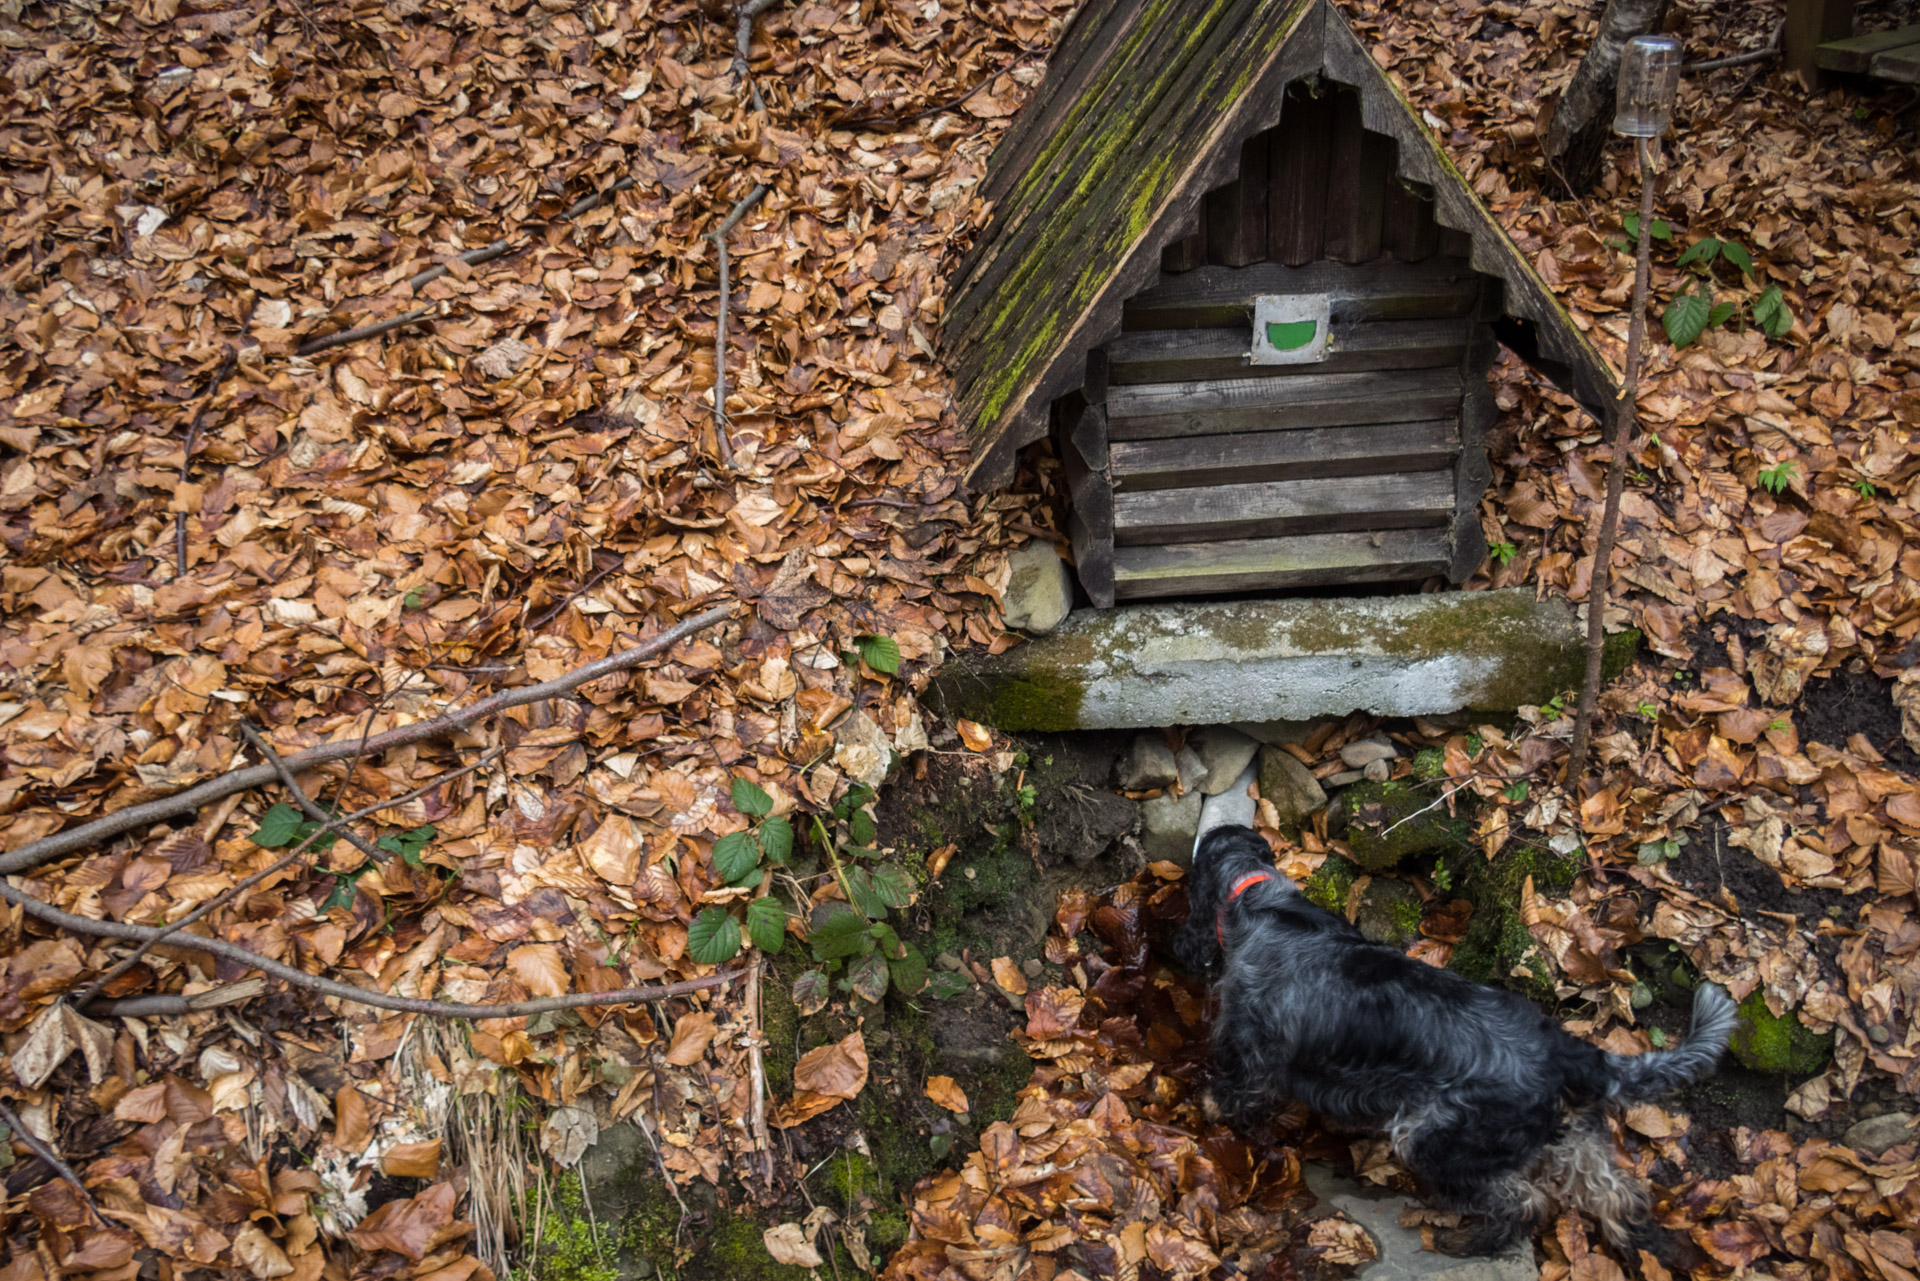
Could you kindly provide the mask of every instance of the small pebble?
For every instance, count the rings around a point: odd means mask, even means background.
[[[1377,759],[1367,763],[1362,772],[1367,780],[1377,782],[1387,781],[1391,773],[1391,767],[1388,761],[1384,759]]]
[[[935,964],[942,969],[958,972],[964,970],[964,962],[960,956],[951,952],[942,952],[935,959]]]
[[[1364,772],[1356,769],[1337,773],[1323,780],[1323,786],[1330,789],[1344,787],[1362,781],[1365,777]]]
[[[1870,1040],[1877,1044],[1885,1044],[1892,1038],[1889,1031],[1884,1025],[1874,1024],[1868,1027],[1867,1032]]]
[[[1038,979],[1043,972],[1042,962],[1037,959],[1028,959],[1023,963],[1022,968],[1026,976],[1031,979]]]

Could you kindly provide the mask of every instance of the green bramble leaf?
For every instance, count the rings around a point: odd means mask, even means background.
[[[347,874],[336,876],[333,891],[320,907],[322,911],[330,911],[335,908],[351,908],[357,893],[356,887],[358,879],[371,869],[370,865]]]
[[[778,954],[784,945],[786,916],[785,910],[777,899],[769,896],[753,899],[747,908],[747,921],[748,933],[756,948],[765,953]]]
[[[846,874],[846,887],[853,900],[854,906],[870,920],[878,920],[885,917],[887,910],[886,900],[874,887],[871,874],[864,867],[853,867]]]
[[[928,993],[936,999],[946,1000],[965,992],[969,986],[968,979],[960,973],[942,970],[932,976],[927,988]]]
[[[1684,348],[1697,340],[1707,327],[1711,311],[1711,304],[1707,296],[1699,292],[1686,292],[1678,295],[1672,300],[1662,318],[1664,330],[1676,347]]]
[[[884,920],[869,927],[868,933],[875,941],[880,952],[890,960],[904,957],[906,953],[906,946],[900,939],[893,927]]]
[[[861,657],[873,671],[888,675],[897,675],[901,664],[901,654],[897,642],[891,637],[872,635],[860,635],[855,640]]]
[[[796,979],[791,990],[791,998],[799,1014],[804,1017],[813,1015],[826,1006],[831,996],[829,981],[825,973],[819,970],[807,970]]]
[[[430,823],[405,832],[384,837],[375,842],[376,847],[398,855],[408,865],[417,868],[425,867],[420,852],[437,836],[437,829]]]
[[[862,847],[871,847],[876,840],[877,832],[874,820],[870,814],[863,810],[853,812],[849,820],[849,835],[851,844]]]
[[[866,920],[856,912],[842,907],[813,928],[809,941],[813,956],[818,961],[826,961],[854,956],[872,948],[872,942],[866,933]]]
[[[893,987],[904,995],[915,995],[928,984],[929,968],[925,956],[915,946],[907,945],[904,956],[889,961],[889,969]]]
[[[903,909],[911,904],[913,897],[913,885],[904,870],[896,866],[889,865],[875,869],[871,874],[870,880],[874,892],[886,906],[896,909]]]
[[[868,954],[855,963],[849,971],[848,982],[853,993],[872,1003],[878,1003],[884,996],[890,981],[888,964],[885,957],[876,951]]]
[[[1522,779],[1512,784],[1503,790],[1502,794],[1508,801],[1517,803],[1523,802],[1528,798],[1530,787],[1528,780]]]
[[[794,833],[791,825],[785,817],[766,818],[758,827],[757,838],[761,851],[768,862],[778,865],[788,862],[794,843]]]
[[[727,911],[718,907],[709,907],[702,911],[687,928],[687,952],[698,964],[717,965],[731,959],[739,953],[741,946],[741,934],[738,921]]]
[[[253,843],[264,848],[277,848],[292,844],[300,838],[299,830],[304,824],[303,816],[296,808],[284,803],[276,803],[262,817],[260,826],[248,837]]]
[[[1697,241],[1684,252],[1678,260],[1676,265],[1684,267],[1696,262],[1709,269],[1711,264],[1719,255],[1723,247],[1722,242],[1714,238],[1708,237]]]
[[[761,852],[749,831],[739,831],[722,837],[713,845],[712,858],[714,868],[728,884],[738,883],[755,871],[759,867]]]
[[[1753,311],[1755,321],[1770,338],[1781,338],[1788,334],[1794,326],[1795,318],[1785,303],[1783,293],[1778,285],[1769,285],[1754,304]]]
[[[1731,302],[1722,302],[1713,306],[1709,314],[1708,323],[1708,328],[1715,328],[1723,326],[1738,309],[1738,304]]]
[[[1736,242],[1721,242],[1721,255],[1749,277],[1754,277],[1756,273],[1755,265],[1747,250]]]
[[[757,818],[769,814],[772,808],[772,799],[763,789],[749,779],[735,777],[731,784],[731,795],[734,806],[740,813]]]

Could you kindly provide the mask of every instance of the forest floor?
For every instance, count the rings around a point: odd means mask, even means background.
[[[934,353],[948,276],[988,211],[973,193],[995,140],[1039,80],[1072,0],[795,0],[760,15],[741,76],[733,6],[692,0],[0,3],[0,530],[1,1012],[12,1135],[0,1281],[197,1273],[460,1280],[505,1272],[521,1225],[541,1230],[539,1270],[605,1268],[604,1205],[528,1218],[524,1170],[585,1168],[624,1142],[674,1181],[637,1183],[629,1252],[655,1268],[823,1263],[914,1276],[1206,1275],[1225,1257],[1275,1276],[1354,1267],[1368,1248],[1344,1220],[1299,1221],[1298,1159],[1322,1151],[1391,1182],[1383,1154],[1294,1130],[1232,1136],[1197,1117],[1199,990],[1157,964],[1151,943],[1184,910],[1178,876],[1094,851],[1101,779],[1050,777],[1073,753],[940,722],[918,705],[928,672],[952,646],[1000,647],[1006,551],[1060,531],[1058,467],[1038,451],[1010,493],[964,494],[965,436]],[[1742,309],[1683,348],[1653,342],[1609,618],[1647,646],[1605,698],[1594,775],[1560,779],[1566,718],[1549,705],[1510,725],[1344,724],[1302,751],[1321,769],[1342,740],[1380,728],[1439,762],[1424,787],[1487,867],[1535,866],[1503,954],[1579,1033],[1630,1052],[1680,1029],[1678,988],[1702,976],[1729,986],[1791,1064],[1628,1116],[1623,1141],[1699,1254],[1697,1276],[1920,1276],[1915,1146],[1848,1147],[1857,1121],[1915,1110],[1920,610],[1920,292],[1912,95],[1849,85],[1811,95],[1763,63],[1687,78],[1664,181],[1654,306],[1704,286]],[[1346,11],[1579,324],[1619,364],[1631,267],[1617,240],[1633,194],[1624,154],[1590,200],[1547,197],[1534,131],[1592,32],[1587,6],[1353,1]],[[1502,361],[1484,527],[1498,554],[1474,583],[1584,598],[1605,458],[1592,422],[1518,362]],[[64,845],[62,833],[260,761],[248,729],[285,754],[331,747],[298,781],[370,843],[316,839],[275,781]],[[653,642],[718,605],[732,612],[617,674],[384,751],[359,744]],[[1676,0],[1674,27],[1694,59],[1764,44],[1781,4]],[[105,999],[167,998],[158,1009],[71,1002],[159,927],[205,906],[199,932],[226,955],[165,945],[110,980]],[[1538,1242],[1549,1280],[1608,1281],[1623,1266],[1566,1217]],[[315,988],[321,977],[383,996],[543,1008],[453,1023]],[[1435,959],[1467,939],[1430,850],[1419,949]],[[764,184],[732,229],[724,433],[714,408],[719,229]],[[1274,838],[1285,867],[1317,876],[1351,839],[1321,822]],[[1747,250],[1753,272],[1682,261],[1705,238]],[[1868,29],[1917,20],[1908,0],[1861,0]],[[1773,339],[1751,317],[1769,286],[1795,323]],[[592,992],[675,984],[612,1010],[579,1004]],[[62,1153],[92,1202],[46,1163]]]

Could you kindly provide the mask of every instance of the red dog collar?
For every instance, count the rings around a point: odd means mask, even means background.
[[[1224,947],[1223,924],[1225,911],[1238,896],[1253,885],[1273,879],[1273,874],[1266,872],[1255,872],[1244,876],[1233,884],[1225,901],[1216,917],[1216,939]]]

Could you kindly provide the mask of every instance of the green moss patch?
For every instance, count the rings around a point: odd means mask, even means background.
[[[1466,935],[1456,944],[1448,968],[1475,981],[1514,986],[1538,1000],[1551,1002],[1556,996],[1553,974],[1520,916],[1521,891],[1530,877],[1538,894],[1549,896],[1565,895],[1585,862],[1579,849],[1562,856],[1536,846],[1515,843],[1490,862],[1476,849],[1467,846],[1445,860],[1445,873],[1454,894],[1475,904]]]
[[[1757,990],[1738,1006],[1743,1022],[1732,1035],[1730,1049],[1737,1061],[1751,1070],[1804,1077],[1821,1070],[1832,1056],[1833,1034],[1818,1035],[1806,1028],[1791,1010],[1778,1018],[1769,1011],[1761,991]]]
[[[1395,868],[1412,855],[1442,850],[1465,842],[1465,823],[1448,814],[1444,806],[1433,806],[1434,796],[1426,789],[1391,780],[1384,782],[1363,782],[1344,790],[1337,803],[1353,862],[1366,871],[1379,872]]]

